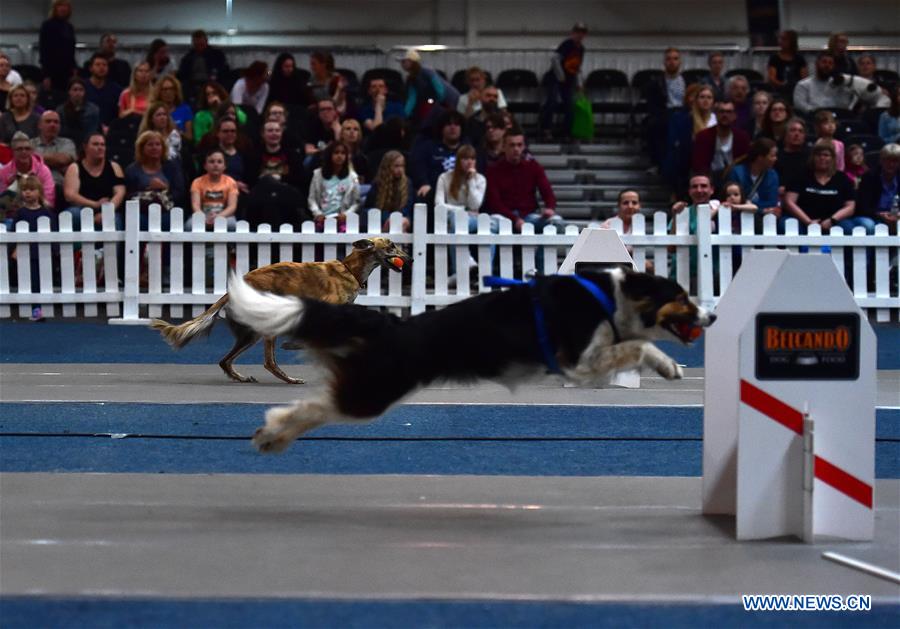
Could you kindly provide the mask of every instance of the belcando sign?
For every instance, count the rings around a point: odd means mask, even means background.
[[[856,380],[859,376],[859,316],[855,313],[758,313],[756,320],[756,377],[760,380]]]

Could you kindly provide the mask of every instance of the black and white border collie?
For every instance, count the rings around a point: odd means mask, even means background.
[[[716,316],[693,303],[678,283],[658,276],[617,269],[603,272],[581,274],[581,278],[595,285],[609,298],[605,305],[572,276],[540,276],[530,283],[478,295],[449,306],[404,319],[360,306],[339,305],[258,291],[233,274],[229,288],[228,315],[266,337],[289,335],[306,347],[328,368],[332,376],[328,391],[321,396],[268,410],[265,425],[256,431],[252,442],[263,452],[281,452],[298,436],[328,423],[350,423],[375,419],[404,397],[435,381],[497,380],[511,387],[547,372],[549,362],[569,381],[586,386],[604,384],[618,371],[646,367],[668,379],[682,378],[682,368],[649,340],[677,340],[688,345]]]

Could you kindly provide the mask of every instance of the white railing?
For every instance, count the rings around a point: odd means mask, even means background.
[[[202,216],[193,215],[191,229],[185,232],[183,210],[176,208],[170,212],[171,231],[162,231],[160,208],[150,207],[148,231],[140,231],[138,203],[126,203],[125,231],[116,231],[113,207],[103,207],[101,227],[95,230],[91,209],[82,210],[81,231],[73,232],[69,214],[60,214],[58,231],[51,233],[49,219],[39,219],[37,232],[30,232],[23,221],[10,233],[0,224],[0,318],[29,317],[32,304],[42,305],[44,316],[56,317],[56,306],[61,306],[63,317],[108,317],[111,322],[142,323],[149,317],[180,318],[199,314],[225,292],[229,270],[244,271],[278,261],[310,261],[343,257],[360,236],[358,216],[349,214],[345,233],[338,233],[335,220],[326,220],[323,233],[316,233],[312,222],[303,223],[299,232],[284,224],[275,232],[268,224],[251,233],[247,222],[238,222],[236,231],[228,232],[224,219],[218,219],[210,232],[206,230]],[[623,242],[632,249],[637,269],[673,277],[703,303],[712,307],[726,290],[736,268],[733,248],[746,247],[829,250],[832,260],[846,278],[859,305],[871,311],[878,321],[896,320],[900,310],[900,297],[891,282],[891,265],[896,266],[900,240],[880,224],[872,237],[858,227],[851,236],[836,227],[824,236],[815,225],[807,235],[799,235],[797,221],[788,220],[784,234],[777,235],[775,217],[764,219],[761,232],[756,234],[752,215],[740,216],[740,229],[732,234],[730,213],[724,208],[712,222],[708,206],[699,207],[696,233],[690,233],[688,212],[677,214],[670,229],[666,213],[658,212],[648,221],[642,214],[634,217],[631,233],[622,235]],[[491,216],[479,215],[476,233],[468,233],[468,219],[463,209],[436,207],[433,234],[427,231],[427,207],[416,205],[412,233],[402,232],[402,216],[393,214],[384,235],[412,250],[413,262],[410,276],[375,269],[357,303],[417,314],[429,307],[441,307],[486,290],[476,278],[496,272],[503,277],[520,277],[540,264],[542,273],[554,274],[578,235],[578,227],[568,226],[562,234],[551,225],[538,235],[528,223],[516,234],[509,219],[496,216],[500,233],[491,233]],[[32,287],[30,245],[38,242],[38,286]],[[381,213],[370,210],[367,235],[381,234]],[[17,285],[13,293],[8,258],[14,246],[17,264]],[[455,231],[448,230],[447,212],[456,212]],[[470,257],[476,258],[476,272],[470,277]],[[120,254],[124,275],[119,278]],[[621,234],[621,222],[612,222]]]

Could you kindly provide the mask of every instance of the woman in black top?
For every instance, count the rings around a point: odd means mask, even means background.
[[[101,205],[106,202],[112,203],[116,210],[116,229],[124,229],[124,217],[120,209],[126,192],[123,170],[118,164],[106,159],[106,142],[102,133],[94,132],[87,136],[83,146],[84,158],[70,165],[66,171],[64,183],[64,194],[66,201],[70,206],[63,210],[72,214],[73,230],[79,230],[81,210],[86,207],[94,210],[94,222],[97,227],[102,224]]]
[[[788,184],[785,196],[785,203],[788,214],[798,219],[804,234],[809,225],[817,223],[825,233],[835,225],[839,225],[846,230],[856,225],[852,220],[855,208],[855,195],[853,185],[844,173],[836,170],[836,157],[834,147],[830,142],[824,142],[813,147],[809,168],[804,176]]]

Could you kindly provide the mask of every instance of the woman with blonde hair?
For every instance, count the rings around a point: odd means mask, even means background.
[[[412,209],[415,197],[412,183],[406,173],[406,160],[404,154],[396,150],[390,150],[385,153],[380,162],[376,176],[366,197],[364,205],[365,209],[376,208],[382,210],[382,221],[386,222],[392,212],[401,212],[404,217],[404,231],[410,231]]]
[[[182,144],[182,137],[173,120],[166,105],[162,102],[158,101],[152,103],[146,110],[138,130],[138,135],[149,130],[159,132],[166,141],[167,149],[167,159],[171,160],[180,159]]]
[[[146,210],[150,204],[157,203],[163,208],[162,225],[164,230],[169,230],[169,210],[184,199],[185,186],[182,171],[176,162],[166,159],[167,153],[165,138],[157,131],[148,130],[139,135],[135,145],[135,161],[125,169],[125,180],[128,198],[141,202],[141,229],[146,230],[148,223]]]
[[[693,102],[690,107],[692,122],[692,137],[704,129],[716,126],[717,120],[713,108],[715,101],[715,92],[711,86],[704,84],[694,84],[699,86],[694,96]]]
[[[31,96],[24,85],[16,85],[9,91],[6,101],[6,110],[0,117],[0,142],[8,144],[14,134],[18,131],[25,133],[30,138],[36,137],[38,133],[38,124],[40,117],[34,110],[34,104]]]
[[[150,64],[143,60],[135,66],[132,72],[130,86],[122,91],[119,98],[119,118],[134,114],[143,115],[147,109],[151,94],[151,79]]]
[[[193,112],[189,104],[184,100],[181,82],[173,74],[166,74],[157,80],[154,87],[151,101],[164,103],[178,129],[189,142],[192,138]]]

